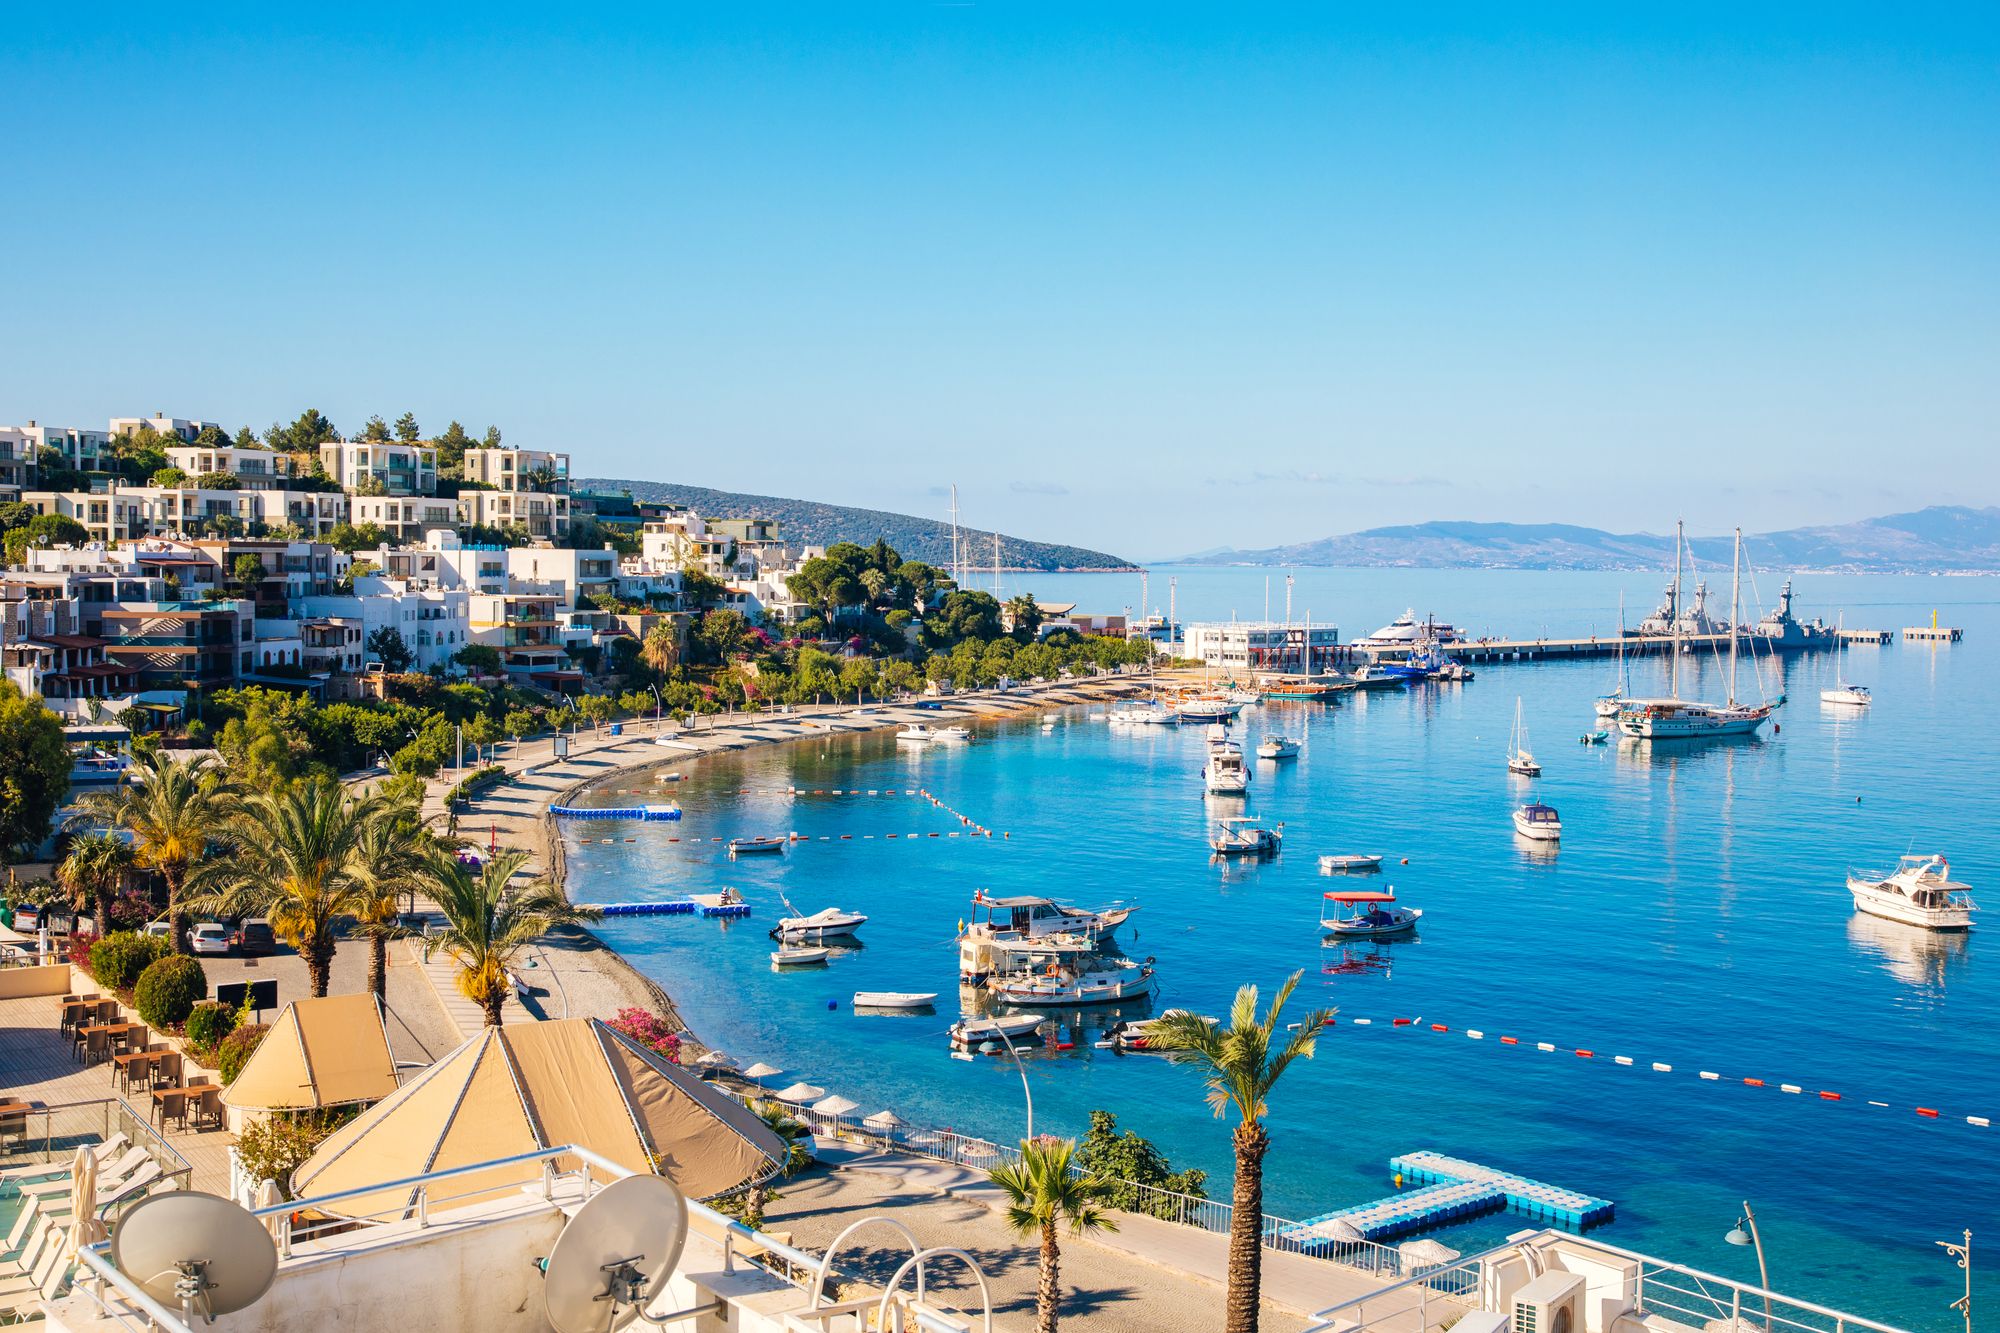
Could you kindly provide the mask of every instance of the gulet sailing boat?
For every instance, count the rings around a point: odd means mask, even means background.
[[[1663,698],[1626,699],[1618,714],[1618,726],[1625,736],[1648,740],[1678,740],[1753,734],[1771,716],[1778,704],[1742,705],[1735,699],[1737,663],[1742,636],[1740,625],[1741,528],[1735,533],[1729,656],[1729,689],[1727,702],[1720,706],[1682,698],[1679,692],[1682,645],[1682,617],[1677,614],[1673,618],[1669,694]],[[1674,603],[1678,612],[1685,543],[1683,525],[1677,522]]]

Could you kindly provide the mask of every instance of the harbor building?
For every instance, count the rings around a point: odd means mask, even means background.
[[[1181,656],[1198,660],[1211,669],[1232,672],[1278,672],[1312,674],[1333,669],[1340,646],[1338,627],[1330,622],[1298,622],[1190,622],[1183,627]]]

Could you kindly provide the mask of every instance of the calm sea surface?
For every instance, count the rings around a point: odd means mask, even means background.
[[[1979,965],[2000,921],[1954,939],[1855,915],[1843,885],[1847,866],[1889,866],[1906,850],[1942,850],[1987,902],[2000,909],[1994,647],[2000,644],[2000,581],[1813,576],[1800,581],[1798,612],[1888,630],[1940,616],[1968,633],[1956,648],[1896,645],[1762,663],[1762,691],[1792,697],[1759,739],[1688,746],[1577,745],[1615,671],[1606,663],[1481,667],[1470,684],[1249,710],[1235,731],[1248,747],[1273,730],[1305,740],[1297,761],[1259,764],[1247,810],[1287,824],[1284,855],[1260,866],[1213,865],[1203,840],[1214,818],[1240,808],[1201,795],[1202,728],[1113,729],[1085,710],[979,728],[969,747],[898,747],[888,735],[832,738],[688,763],[681,825],[583,826],[636,843],[571,845],[572,889],[581,900],[663,898],[735,885],[756,910],[744,923],[644,917],[605,924],[608,941],[666,986],[707,1041],[906,1117],[1002,1138],[1021,1132],[1022,1092],[1011,1061],[950,1059],[942,1030],[958,1012],[952,937],[976,889],[1141,906],[1119,945],[1158,964],[1163,1006],[1222,1013],[1237,985],[1304,973],[1294,1006],[1337,1006],[1341,1024],[1277,1091],[1267,1207],[1299,1219],[1390,1193],[1389,1156],[1430,1147],[1615,1200],[1610,1241],[1754,1281],[1754,1259],[1721,1239],[1746,1197],[1758,1212],[1777,1289],[1917,1329],[1953,1329],[1957,1274],[1933,1240],[2000,1233],[2000,1139],[1965,1116],[2000,1116],[2000,968]],[[1412,605],[1475,634],[1591,633],[1650,611],[1662,580],[1635,575],[1318,570],[1299,573],[1292,606],[1358,636]],[[1038,1127],[1080,1134],[1092,1108],[1109,1108],[1227,1196],[1228,1142],[1191,1071],[1090,1046],[1107,1014],[1066,1016],[1076,1049],[1029,1055]],[[1324,851],[1380,851],[1401,862],[1377,880],[1426,913],[1415,939],[1329,949],[1315,926],[1323,891],[1341,884],[1315,871]],[[774,973],[766,933],[788,899],[806,913],[833,905],[869,913],[861,944],[824,969]],[[1182,617],[1262,616],[1264,572],[1178,570]],[[1005,587],[1103,612],[1140,604],[1137,576],[1041,576]],[[1006,839],[882,839],[962,827],[919,798],[756,795],[789,788],[923,788]],[[730,864],[713,846],[664,839],[788,832],[858,837]],[[1560,807],[1566,837],[1552,857],[1525,850],[1511,834],[1509,810],[1531,794]],[[877,1018],[848,1011],[855,989],[936,990],[947,998],[936,1015]],[[1502,761],[1518,695],[1546,772],[1538,782],[1509,778]],[[1528,1223],[1505,1214],[1446,1230],[1443,1240],[1468,1252]],[[1876,706],[1861,716],[1818,703],[1838,672],[1875,688]],[[1634,688],[1661,688],[1663,664],[1633,663]],[[1701,663],[1698,693],[1720,699],[1722,667]],[[1164,609],[1167,573],[1154,572],[1151,601]],[[1739,694],[1760,695],[1747,666]]]

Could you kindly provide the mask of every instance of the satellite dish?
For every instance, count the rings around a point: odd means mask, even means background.
[[[279,1257],[272,1237],[252,1213],[228,1199],[200,1192],[173,1191],[145,1198],[122,1216],[111,1237],[111,1254],[118,1269],[162,1304],[179,1307],[190,1322],[197,1313],[210,1323],[218,1315],[242,1310],[263,1298],[275,1279]]]
[[[661,1176],[635,1175],[616,1181],[594,1194],[565,1226],[545,1263],[545,1302],[549,1323],[556,1333],[609,1333],[632,1322],[651,1304],[678,1264],[687,1237],[687,1203],[677,1186]]]

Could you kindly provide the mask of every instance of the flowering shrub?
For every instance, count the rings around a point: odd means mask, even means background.
[[[66,950],[67,960],[72,967],[88,972],[91,946],[101,937],[90,932],[79,930],[71,933],[67,938]]]
[[[679,1064],[681,1040],[678,1034],[661,1016],[633,1006],[620,1009],[608,1026],[658,1054],[671,1063]]]

